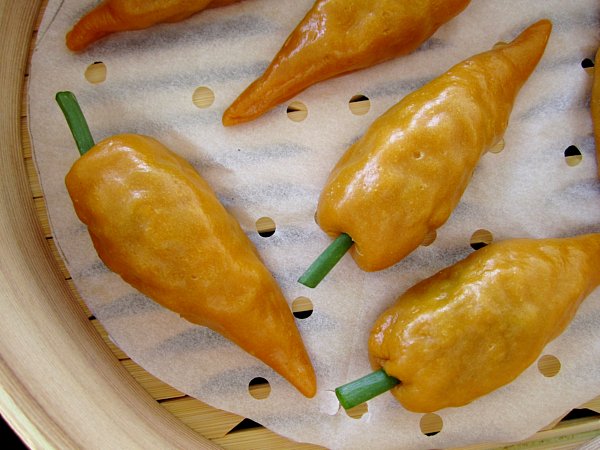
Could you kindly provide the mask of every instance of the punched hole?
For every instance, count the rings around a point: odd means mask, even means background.
[[[259,235],[266,238],[271,236],[275,233],[276,229],[276,225],[273,219],[269,217],[261,217],[256,221],[255,226],[256,224],[256,229]]]
[[[586,58],[582,60],[581,65],[583,69],[593,68],[594,66],[595,65],[593,60],[589,58]]]
[[[505,147],[505,143],[504,139],[502,139],[498,142],[488,150],[491,154],[492,153],[496,154],[501,152]]]
[[[251,396],[256,399],[260,400],[265,399],[270,395],[271,391],[271,387],[269,383],[265,378],[259,377],[254,377],[250,382],[248,386],[248,390]]]
[[[420,244],[423,246],[428,246],[430,245],[436,240],[437,236],[437,231],[435,230],[431,230],[426,234],[422,243]]]
[[[442,418],[438,415],[433,413],[427,413],[422,416],[420,420],[420,426],[421,432],[427,436],[432,436],[438,434],[442,430],[443,426],[443,422]]]
[[[313,312],[313,303],[309,298],[301,296],[295,299],[292,303],[292,311],[294,316],[299,319],[305,319],[311,316]]]
[[[87,67],[85,71],[84,76],[87,81],[92,84],[98,84],[104,82],[106,79],[107,73],[107,69],[106,65],[102,62],[97,61],[91,64]]]
[[[595,68],[595,64],[593,60],[589,58],[584,58],[581,63],[581,67],[589,74],[587,75],[593,75]]]
[[[560,360],[556,357],[552,355],[544,355],[538,359],[537,366],[539,371],[543,376],[548,377],[554,377],[560,372],[561,366]]]
[[[345,410],[346,414],[350,417],[354,419],[359,419],[368,412],[368,406],[367,402],[364,402],[352,408]]]
[[[352,97],[349,102],[349,108],[351,112],[355,115],[364,115],[368,113],[370,109],[371,105],[369,98],[362,94],[357,94]]]
[[[215,97],[214,92],[209,88],[204,86],[200,86],[194,90],[192,97],[192,101],[197,108],[204,109],[210,107],[214,103]]]
[[[565,160],[568,166],[572,167],[576,166],[581,163],[583,157],[579,149],[575,145],[571,145],[565,149],[564,154]]]
[[[493,240],[493,236],[491,232],[487,230],[483,229],[477,229],[472,235],[470,239],[470,246],[475,250],[482,248],[490,244]]]
[[[296,122],[300,122],[306,119],[308,113],[308,109],[304,103],[298,101],[294,101],[288,105],[286,112],[289,119]]]

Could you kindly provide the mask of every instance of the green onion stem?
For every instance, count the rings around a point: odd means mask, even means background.
[[[375,397],[389,390],[401,382],[396,378],[388,375],[382,368],[363,377],[339,387],[335,391],[336,395],[341,405],[346,409],[350,409]]]
[[[68,91],[56,93],[55,98],[63,113],[70,129],[80,154],[80,155],[84,155],[88,150],[94,146],[94,141],[89,129],[88,125],[77,100],[74,94]]]
[[[343,233],[335,239],[311,265],[298,280],[298,282],[308,287],[313,288],[317,286],[338,262],[342,257],[350,248],[353,244],[352,238],[347,234]]]

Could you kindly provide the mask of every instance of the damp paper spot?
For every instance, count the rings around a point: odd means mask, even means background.
[[[558,237],[600,230],[600,197],[589,108],[591,78],[579,62],[593,56],[598,45],[600,6],[597,1],[532,0],[473,0],[466,10],[439,30],[428,42],[410,55],[311,87],[251,123],[229,128],[221,126],[222,111],[262,72],[313,0],[250,0],[203,12],[179,23],[159,25],[147,30],[112,35],[77,55],[66,50],[64,36],[78,17],[97,3],[90,0],[50,0],[42,23],[30,73],[29,101],[30,125],[35,162],[40,175],[54,236],[80,294],[117,344],[139,365],[175,388],[212,405],[249,418],[293,440],[336,448],[425,449],[524,439],[569,410],[600,394],[600,290],[591,293],[568,330],[543,351],[560,359],[560,373],[553,378],[542,376],[534,364],[512,383],[463,407],[438,411],[444,428],[428,435],[420,430],[421,415],[406,412],[388,392],[369,402],[365,413],[358,420],[331,406],[331,390],[371,371],[367,355],[368,333],[377,316],[410,286],[472,252],[469,241],[476,230],[490,230],[495,241],[516,237]],[[53,95],[64,89],[76,93],[96,140],[122,132],[151,135],[191,162],[214,189],[225,206],[237,218],[281,286],[289,303],[300,297],[310,298],[315,312],[297,322],[317,372],[319,392],[314,399],[306,399],[269,368],[212,331],[191,324],[136,292],[100,262],[85,228],[75,216],[63,179],[78,154]],[[543,59],[517,98],[501,151],[484,155],[457,209],[428,246],[421,246],[396,266],[378,273],[362,273],[347,255],[318,288],[311,291],[295,281],[330,241],[313,221],[318,196],[331,168],[349,145],[363,133],[371,122],[403,97],[468,56],[488,50],[498,41],[509,41],[528,25],[545,17],[553,20],[554,30]],[[259,401],[247,393],[251,379],[268,379],[271,392]],[[359,116],[350,112],[347,100],[358,93],[369,99],[370,109]],[[256,232],[256,221],[262,217],[273,218],[277,231],[267,239]],[[104,64],[102,83],[88,81],[84,73],[95,61]],[[573,167],[565,163],[564,150],[573,144],[581,151],[582,161]],[[303,121],[290,120],[292,102],[306,106]],[[210,101],[199,100],[198,87],[210,95]]]

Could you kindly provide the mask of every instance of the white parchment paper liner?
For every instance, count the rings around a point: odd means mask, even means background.
[[[424,436],[418,427],[421,415],[407,412],[387,393],[369,402],[369,412],[357,421],[338,409],[331,390],[370,371],[365,344],[374,319],[409,286],[470,253],[469,236],[480,227],[492,231],[495,240],[517,237],[557,237],[600,230],[600,198],[589,109],[591,78],[579,63],[593,56],[599,42],[599,5],[594,0],[476,1],[413,54],[364,71],[316,85],[295,98],[308,106],[308,117],[300,124],[287,119],[284,104],[252,123],[227,129],[219,122],[224,109],[266,66],[313,0],[248,0],[233,6],[204,12],[180,23],[161,25],[148,30],[114,35],[80,54],[71,54],[64,45],[64,34],[94,1],[50,0],[42,25],[31,68],[29,102],[33,149],[56,241],[80,293],[114,340],[134,361],[175,388],[217,407],[248,417],[289,438],[336,448],[418,449],[447,447],[492,441],[514,441],[527,437],[563,413],[600,394],[600,289],[588,297],[569,329],[544,350],[558,357],[562,367],[557,377],[545,378],[533,365],[514,382],[462,408],[442,409],[443,430],[435,436]],[[309,296],[315,308],[310,318],[297,320],[318,374],[319,391],[315,399],[305,399],[269,368],[209,330],[190,324],[136,292],[100,263],[84,226],[76,219],[63,179],[78,154],[53,95],[63,89],[76,93],[96,140],[124,131],[153,136],[192,162],[243,226],[291,301],[299,296]],[[513,39],[524,27],[547,16],[555,26],[544,58],[518,97],[501,154],[485,154],[458,208],[430,247],[421,247],[395,267],[375,274],[363,274],[347,256],[316,290],[308,290],[295,280],[329,242],[313,221],[318,195],[333,164],[375,118],[404,96],[466,57],[490,49],[496,41]],[[248,382],[257,375],[268,379],[273,390],[266,400],[256,400],[248,394]],[[106,82],[92,86],[83,76],[86,66],[99,60],[107,65]],[[192,94],[198,86],[208,86],[216,95],[212,107],[200,110],[192,102]],[[348,107],[349,98],[360,92],[371,99],[371,111],[363,116],[353,116]],[[262,238],[256,232],[254,222],[261,216],[273,217],[278,229],[271,238]],[[564,149],[573,144],[583,153],[582,163],[572,168],[565,163]]]

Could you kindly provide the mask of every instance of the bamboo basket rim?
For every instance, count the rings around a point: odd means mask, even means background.
[[[21,98],[28,53],[36,18],[40,12],[41,0],[0,0],[0,51],[3,60],[0,66],[0,80],[3,86],[4,100],[0,106],[0,154],[2,171],[0,197],[0,292],[2,325],[0,329],[0,412],[25,443],[31,448],[220,448],[172,416],[151,398],[118,363],[83,313],[57,269],[37,219],[23,161],[20,130]],[[68,366],[60,362],[61,356],[68,355]],[[76,406],[77,414],[63,414]]]

